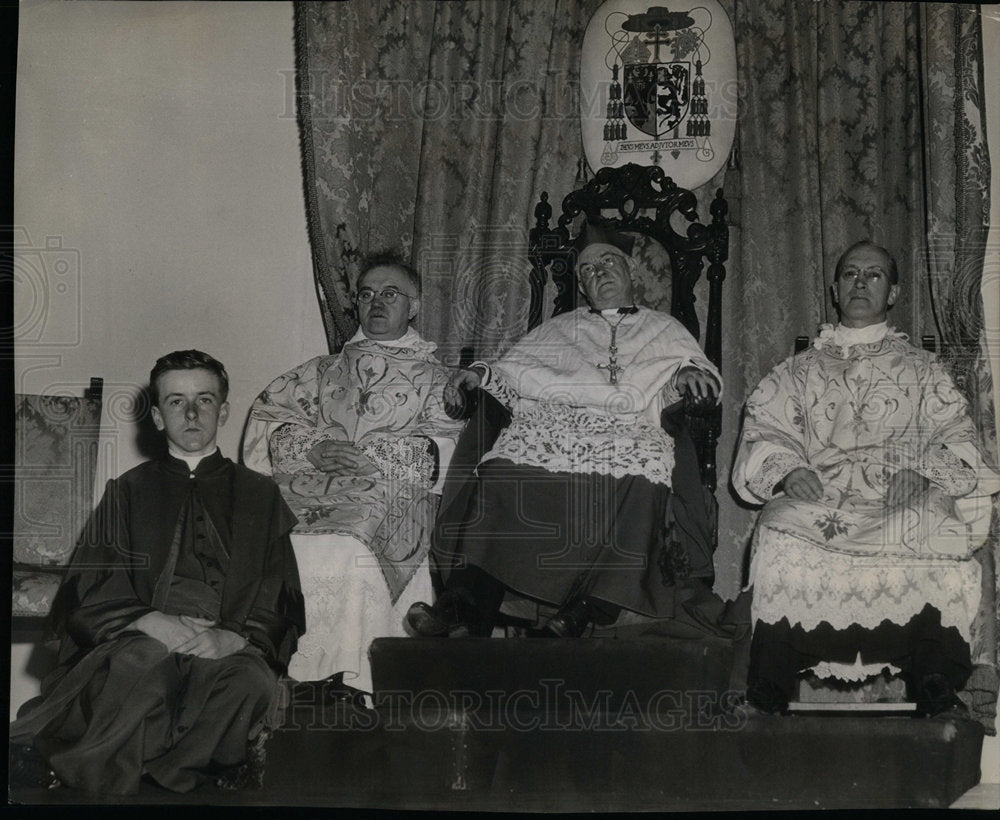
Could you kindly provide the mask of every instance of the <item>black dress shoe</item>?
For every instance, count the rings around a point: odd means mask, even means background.
[[[410,606],[405,617],[406,624],[415,635],[425,637],[456,637],[483,636],[489,634],[476,607],[459,595],[449,591],[444,593],[433,606],[424,602],[417,602]]]
[[[593,618],[586,598],[581,598],[563,608],[544,625],[539,634],[544,637],[572,638],[580,637],[591,623]]]
[[[39,788],[52,789],[62,786],[61,782],[49,766],[47,760],[34,747],[17,744],[10,744],[10,752],[9,785],[13,788]]]
[[[956,716],[968,716],[968,709],[964,703],[957,695],[952,684],[943,674],[934,673],[923,677],[917,687],[916,698],[916,715],[922,717],[933,717],[945,714]]]
[[[365,699],[371,695],[343,682],[344,672],[338,672],[322,680],[310,681],[296,681],[291,684],[289,692],[292,703],[312,704],[321,703],[325,706],[336,706],[342,704],[349,704],[358,709],[364,710],[369,709]]]
[[[771,715],[788,715],[789,698],[784,694],[778,686],[771,681],[760,678],[748,687],[745,700],[750,714],[755,713]]]

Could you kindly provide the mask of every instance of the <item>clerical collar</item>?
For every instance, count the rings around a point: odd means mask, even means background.
[[[838,324],[834,331],[833,339],[838,345],[847,346],[859,344],[871,344],[881,341],[888,331],[887,322],[883,322],[859,328],[853,328]]]
[[[857,345],[878,343],[883,340],[890,331],[888,324],[884,321],[879,323],[858,328],[845,327],[842,323],[836,326],[824,325],[816,342],[817,346],[821,344],[831,344],[839,348],[845,359],[849,354],[850,347]]]
[[[390,340],[370,339],[364,333],[363,329],[360,326],[354,336],[345,344],[352,344],[364,341],[370,341],[386,347],[395,348],[401,348],[405,347],[410,348],[421,345],[426,345],[427,343],[413,327],[408,327],[406,332],[399,338]]]
[[[168,451],[171,456],[177,459],[184,461],[188,466],[189,470],[193,472],[201,461],[212,456],[220,452],[218,447],[211,453],[203,455],[188,455],[175,449],[173,445],[168,442]]]
[[[624,315],[637,313],[639,309],[635,304],[627,307],[610,308],[599,310],[592,307],[589,310],[590,313],[608,315],[615,314]]]

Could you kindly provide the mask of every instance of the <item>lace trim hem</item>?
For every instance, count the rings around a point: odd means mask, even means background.
[[[385,478],[418,485],[424,489],[429,489],[432,485],[437,473],[436,445],[432,440],[422,436],[411,436],[396,438],[380,436],[370,439],[358,447],[375,465]]]
[[[880,676],[884,671],[891,675],[899,675],[902,670],[888,662],[861,663],[860,654],[854,663],[831,662],[823,661],[807,670],[818,678],[823,679],[835,678],[846,682],[859,683]]]
[[[855,556],[830,552],[810,545],[781,532],[762,526],[755,537],[755,553],[751,563],[750,582],[753,588],[752,620],[775,624],[785,618],[807,630],[816,629],[823,620],[836,629],[845,629],[855,624],[872,630],[885,621],[904,625],[928,604],[939,610],[944,628],[954,626],[966,641],[971,643],[971,627],[979,606],[981,568],[976,560],[948,561],[929,559],[895,560],[885,556]]]
[[[268,445],[271,459],[272,468],[275,473],[290,475],[315,468],[307,458],[309,451],[317,444],[331,437],[328,430],[319,428],[311,428],[289,423],[287,423],[274,430],[269,439]]]
[[[655,484],[670,486],[674,460],[674,441],[663,431],[634,418],[623,420],[599,415],[582,409],[550,404],[535,403],[534,407],[523,409],[501,433],[493,447],[482,459],[505,458],[517,464],[540,467],[551,472],[610,475],[617,478],[633,475],[642,476]]]
[[[780,482],[793,470],[800,467],[809,467],[799,457],[789,452],[776,452],[766,458],[757,473],[746,481],[748,489],[760,499],[769,499],[773,496],[776,485]]]

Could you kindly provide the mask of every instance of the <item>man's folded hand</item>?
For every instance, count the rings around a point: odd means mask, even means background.
[[[169,651],[177,651],[179,647],[188,642],[213,624],[211,620],[202,619],[184,616],[173,616],[157,611],[153,611],[142,616],[132,623],[132,627],[157,640],[164,644]]]
[[[316,444],[305,457],[318,471],[340,476],[348,476],[369,475],[379,472],[377,468],[366,455],[350,442],[332,439],[327,439]]]
[[[798,500],[819,501],[823,495],[823,485],[816,473],[804,467],[799,467],[789,472],[782,481],[780,487],[788,497]]]
[[[218,659],[226,657],[242,650],[247,644],[247,640],[242,636],[232,631],[220,628],[208,628],[195,635],[188,641],[178,647],[175,651],[182,654],[187,654],[206,659]],[[187,616],[181,616],[182,620]]]

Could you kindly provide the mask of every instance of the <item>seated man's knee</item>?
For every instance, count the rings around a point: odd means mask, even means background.
[[[240,652],[215,662],[223,665],[217,677],[217,681],[233,691],[238,691],[250,696],[272,697],[277,684],[278,676],[260,656],[246,652]]]

